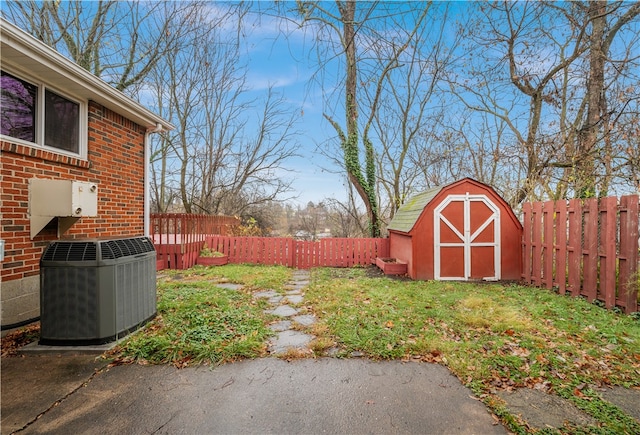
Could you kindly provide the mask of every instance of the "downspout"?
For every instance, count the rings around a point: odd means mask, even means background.
[[[144,157],[145,161],[144,172],[144,236],[150,237],[150,168],[151,162],[150,160],[151,156],[149,136],[154,133],[159,133],[163,131],[163,126],[158,122],[154,128],[148,128],[145,133],[144,142]]]

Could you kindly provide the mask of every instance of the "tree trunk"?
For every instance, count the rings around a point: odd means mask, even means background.
[[[341,19],[343,26],[343,43],[346,61],[345,105],[347,130],[345,141],[343,138],[343,148],[345,164],[349,180],[354,186],[365,206],[370,223],[370,232],[372,237],[377,237],[379,233],[379,227],[374,187],[369,184],[368,180],[363,177],[359,157],[359,147],[357,95],[357,65],[355,35],[355,17],[356,1],[348,1],[338,4],[341,15]],[[373,162],[372,147],[365,136],[364,140],[366,152],[365,158],[367,163]],[[369,163],[366,168],[369,169]]]
[[[588,13],[592,27],[592,32],[590,36],[590,68],[587,86],[587,115],[581,132],[575,178],[575,189],[577,197],[584,198],[595,196],[595,152],[598,135],[602,125],[602,111],[604,84],[604,75],[605,53],[603,49],[607,5],[606,1],[593,1],[589,3]]]

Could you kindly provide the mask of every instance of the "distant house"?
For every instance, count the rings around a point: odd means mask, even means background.
[[[1,94],[0,113],[1,232],[0,236],[2,329],[33,321],[39,316],[39,263],[42,252],[49,242],[61,238],[86,238],[149,235],[149,134],[163,130],[174,129],[172,125],[7,21],[0,19]]]

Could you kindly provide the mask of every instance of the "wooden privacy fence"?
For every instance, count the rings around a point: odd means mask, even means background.
[[[173,268],[178,269],[185,269],[194,265],[197,257],[204,244],[206,236],[214,234],[228,234],[231,228],[240,224],[240,220],[236,217],[217,215],[204,215],[177,213],[165,213],[161,214],[151,214],[150,235],[154,243],[157,253],[157,269]]]
[[[569,293],[573,296],[585,296],[589,301],[602,300],[607,308],[622,307],[628,313],[638,311],[639,235],[639,195],[630,195],[619,198],[613,197],[597,199],[540,202],[523,204],[523,278],[526,283],[551,289],[556,287],[560,294]]]
[[[375,257],[387,257],[389,253],[389,240],[378,238],[328,238],[317,241],[300,241],[290,238],[244,237],[211,236],[206,238],[208,247],[228,255],[230,263],[247,263],[271,265],[281,265],[303,269],[317,266],[334,267],[349,267],[359,265],[369,265],[375,262]]]

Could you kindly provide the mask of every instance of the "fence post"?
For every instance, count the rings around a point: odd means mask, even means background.
[[[523,204],[523,254],[523,269],[522,277],[526,284],[531,284],[532,280],[531,260],[532,258],[532,243],[531,236],[532,204],[528,202]]]
[[[640,280],[638,276],[640,272],[638,268],[639,219],[639,204],[640,196],[636,195],[630,195],[621,197],[620,204],[620,243],[619,266],[620,270],[619,275],[620,299],[625,308],[625,313],[631,313],[637,311],[638,307],[638,283]]]
[[[606,308],[614,308],[616,301],[616,268],[617,224],[616,213],[617,215],[617,197],[608,197],[600,199],[600,205],[599,209],[600,217],[600,275],[600,297],[604,299]]]
[[[583,212],[585,224],[584,227],[583,267],[583,272],[584,278],[582,294],[586,296],[587,300],[591,302],[595,300],[597,296],[597,287],[598,251],[598,198],[590,198],[585,201],[585,206]]]
[[[532,245],[533,249],[532,270],[533,281],[534,285],[538,286],[541,284],[542,264],[541,266],[542,258],[542,203],[536,202],[533,206],[533,228]]]
[[[568,221],[569,228],[568,233],[569,238],[568,243],[568,283],[570,292],[572,296],[578,296],[581,292],[581,269],[582,247],[582,205],[579,199],[569,200]]]
[[[554,218],[553,214],[554,209],[554,205],[552,201],[546,201],[543,206],[544,237],[543,244],[543,256],[544,260],[543,265],[543,281],[546,285],[546,289],[552,289],[553,285],[554,238]]]
[[[563,200],[561,201],[555,201],[554,206],[556,227],[555,238],[556,247],[555,258],[555,267],[556,281],[558,288],[559,294],[566,294],[567,262],[567,202]]]

